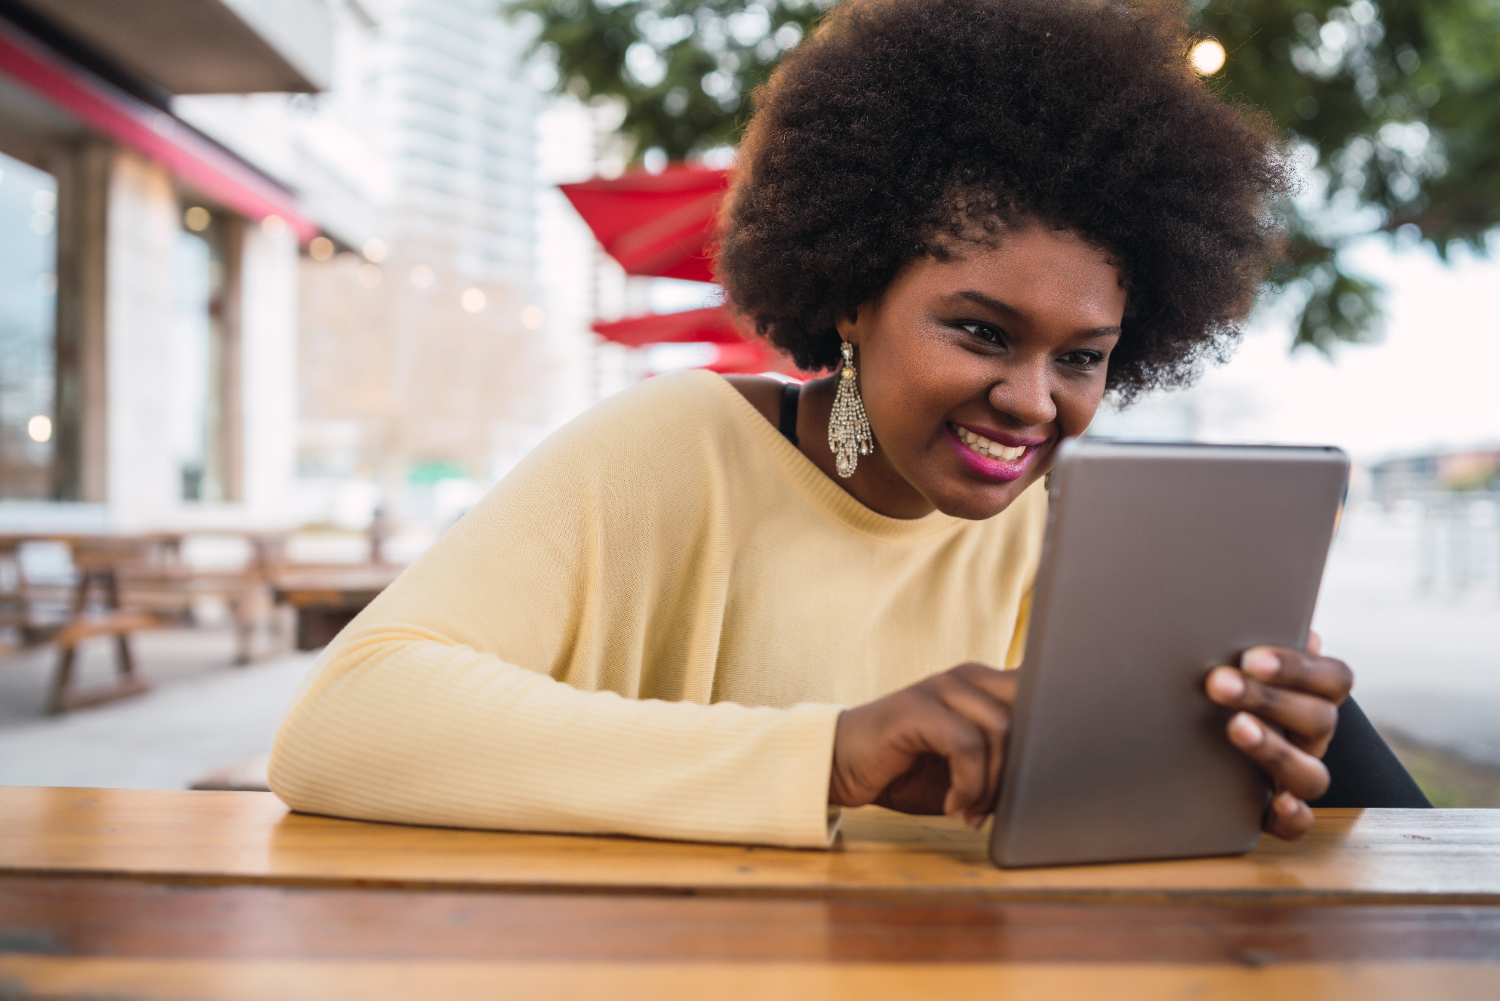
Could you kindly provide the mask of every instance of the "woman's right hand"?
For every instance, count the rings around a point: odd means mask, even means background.
[[[1017,675],[1016,671],[1000,671],[978,663],[966,663],[872,702],[844,711],[837,721],[828,801],[834,805],[857,806],[875,803],[904,813],[958,816],[977,829],[995,806]]]

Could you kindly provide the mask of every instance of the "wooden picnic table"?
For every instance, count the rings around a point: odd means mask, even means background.
[[[270,793],[0,788],[0,984],[19,996],[247,999],[513,998],[708,999],[1083,998],[1391,998],[1500,996],[1500,810],[1323,810],[1312,835],[1294,844],[1268,839],[1246,857],[1006,871],[985,859],[985,834],[941,818],[913,818],[872,807],[845,811],[842,834],[831,851],[804,851],[598,837],[481,832],[367,823],[292,814]]]
[[[266,579],[280,561],[286,533],[217,531],[210,534],[243,536],[251,544],[254,556],[243,570],[209,571],[185,565],[180,558],[184,532],[106,533],[50,532],[0,534],[0,558],[15,561],[16,593],[3,595],[0,624],[18,626],[25,636],[32,628],[28,606],[34,598],[17,561],[20,547],[35,541],[67,545],[77,577],[66,589],[67,617],[49,636],[60,652],[50,698],[52,711],[61,712],[137,694],[149,687],[137,671],[129,637],[134,633],[162,625],[161,610],[185,611],[198,596],[228,598],[234,606],[237,625],[237,663],[248,663],[251,657],[250,644],[256,621],[269,611],[269,602],[255,600],[267,589]],[[75,657],[80,642],[95,636],[113,637],[116,648],[116,677],[114,682],[80,689],[74,682]]]
[[[274,600],[279,605],[289,605],[297,611],[296,646],[298,650],[315,650],[325,645],[399,575],[403,567],[383,563],[313,566],[286,565],[272,576]]]

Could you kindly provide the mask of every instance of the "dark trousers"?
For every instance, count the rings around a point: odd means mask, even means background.
[[[1351,697],[1341,705],[1335,735],[1323,759],[1330,772],[1331,786],[1325,795],[1310,804],[1314,807],[1389,808],[1431,808],[1430,802]]]

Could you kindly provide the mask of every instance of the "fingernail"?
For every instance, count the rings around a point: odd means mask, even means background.
[[[981,815],[967,817],[966,820],[967,825],[972,829],[977,829],[982,826],[985,818]]]
[[[1246,686],[1242,675],[1231,668],[1221,667],[1215,669],[1210,676],[1210,685],[1215,694],[1222,698],[1231,700],[1237,699],[1244,694]]]
[[[1235,715],[1229,725],[1230,734],[1236,743],[1243,747],[1257,747],[1264,739],[1264,730],[1258,721],[1250,714],[1241,712]]]
[[[1272,679],[1278,672],[1280,667],[1280,659],[1272,652],[1265,648],[1252,648],[1243,655],[1241,661],[1241,669],[1252,676],[1264,680]]]
[[[1298,802],[1296,798],[1289,792],[1283,792],[1275,798],[1275,808],[1278,813],[1289,818],[1297,812]]]

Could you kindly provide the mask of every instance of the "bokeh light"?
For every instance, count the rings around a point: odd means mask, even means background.
[[[328,237],[320,236],[315,238],[310,242],[308,250],[310,256],[317,261],[326,261],[331,259],[335,252],[335,245]]]
[[[1212,38],[1205,38],[1194,45],[1189,54],[1190,64],[1199,75],[1206,76],[1214,74],[1224,66],[1226,59],[1226,53],[1221,43]]]
[[[52,438],[53,426],[51,419],[44,415],[37,415],[30,418],[27,425],[28,436],[35,442],[42,443],[48,442]]]
[[[487,299],[485,293],[477,288],[469,288],[462,293],[460,301],[462,308],[469,313],[477,313],[484,309]]]
[[[210,213],[204,208],[200,206],[191,206],[184,212],[184,224],[190,231],[200,232],[208,228],[212,220]]]

